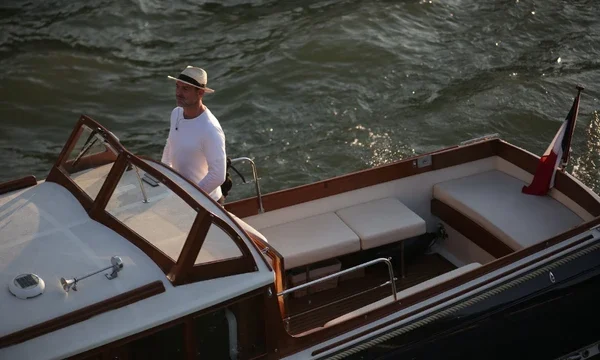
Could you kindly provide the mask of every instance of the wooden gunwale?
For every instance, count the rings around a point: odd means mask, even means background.
[[[366,187],[376,184],[445,168],[477,160],[496,155],[533,174],[540,158],[497,138],[463,146],[457,146],[430,153],[432,160],[432,166],[418,169],[414,164],[422,155],[379,167],[360,171],[311,184],[267,194],[262,198],[265,212]],[[404,299],[402,304],[396,303],[387,305],[373,311],[363,318],[354,319],[322,329],[300,337],[290,335],[286,332],[279,332],[278,345],[280,356],[288,356],[327,340],[387,316],[404,308],[432,297],[456,286],[496,270],[586,231],[600,223],[600,202],[569,175],[559,171],[556,177],[555,188],[597,217],[575,228],[532,246],[518,251],[499,250],[499,258],[481,267],[423,291],[414,294]],[[257,213],[255,197],[227,204],[226,209],[240,217],[250,216]],[[345,339],[338,345],[352,339]]]
[[[161,293],[165,291],[165,287],[161,281],[158,280],[145,285],[110,298],[63,315],[58,317],[10,334],[0,338],[0,348],[20,343],[62,328],[81,322],[99,314],[125,306]]]
[[[574,201],[595,217],[577,227],[535,245],[504,255],[497,259],[474,270],[407,297],[400,303],[389,304],[373,311],[363,318],[356,318],[312,333],[301,337],[294,337],[285,332],[281,316],[281,310],[277,312],[279,316],[274,315],[277,308],[281,303],[271,297],[265,299],[267,328],[269,332],[269,349],[276,349],[278,356],[287,356],[308,348],[357,328],[361,327],[476,278],[489,273],[584,232],[600,224],[600,202],[568,174],[559,171],[556,176],[555,188]],[[414,175],[446,168],[496,155],[532,174],[535,170],[539,157],[498,139],[480,141],[470,145],[456,146],[385,165],[265,195],[263,201],[265,211],[270,211]],[[91,211],[93,203],[76,193],[79,188],[56,166],[52,170],[47,180],[60,183],[73,193],[87,211]],[[448,299],[444,298],[433,304],[330,345],[313,351],[313,355],[317,355],[382,327],[427,309]],[[258,200],[254,197],[227,204],[225,208],[240,217],[244,217],[257,214],[256,204]],[[284,258],[276,250],[245,232],[237,223],[233,221],[251,239],[258,252],[268,246],[267,254],[274,262],[274,269],[282,274]],[[471,291],[488,283],[583,242],[587,238],[583,238],[567,246],[540,257],[461,292]],[[427,155],[431,156],[432,165],[421,168],[416,166],[417,159]],[[83,116],[79,122],[99,126],[95,121]],[[182,193],[184,198],[192,197],[186,192],[174,184]],[[68,154],[66,146],[58,160]],[[160,173],[149,166],[152,175]],[[115,147],[127,152],[118,142]],[[69,140],[76,138],[75,129]],[[103,196],[110,197],[107,189]],[[110,136],[109,142],[114,141]]]
[[[0,184],[0,195],[10,192],[33,186],[37,184],[37,180],[35,176],[30,175],[21,178],[1,183]]]

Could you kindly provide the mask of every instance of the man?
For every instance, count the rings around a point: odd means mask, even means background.
[[[203,94],[215,92],[207,86],[207,71],[197,67],[189,66],[176,78],[171,76],[167,77],[176,81],[176,97],[177,105],[170,114],[170,131],[163,151],[162,162],[170,166],[188,179],[195,183],[215,200],[223,205],[224,201],[220,186],[226,178],[226,163],[225,136],[217,119],[203,103]]]

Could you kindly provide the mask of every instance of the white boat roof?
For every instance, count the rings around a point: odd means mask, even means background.
[[[0,349],[0,358],[29,358],[44,359],[63,358],[116,340],[211,306],[274,282],[274,273],[264,264],[259,254],[246,236],[242,236],[257,264],[258,271],[213,279],[175,287],[156,264],[146,254],[116,232],[90,218],[85,210],[72,194],[62,186],[51,182],[41,182],[35,186],[0,196],[0,282],[7,286],[19,274],[34,273],[45,281],[45,290],[42,295],[25,300],[14,297],[8,289],[0,294],[0,338],[21,330],[70,313],[156,281],[161,281],[166,288],[165,292],[24,342]],[[109,280],[101,273],[78,282],[78,291],[65,292],[60,283],[60,278],[80,277],[110,266],[110,258],[115,255],[120,256],[124,264],[116,279]],[[224,215],[223,211],[212,203],[211,209],[216,215]],[[237,230],[229,218],[222,216],[224,220]],[[196,191],[191,185],[189,191]]]

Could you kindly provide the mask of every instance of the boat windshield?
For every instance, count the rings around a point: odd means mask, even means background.
[[[96,198],[113,165],[117,158],[118,152],[107,140],[99,130],[88,125],[82,125],[79,129],[75,140],[71,142],[73,144],[66,160],[61,163],[60,167],[82,191],[93,200]]]
[[[245,233],[226,215],[224,210],[204,193],[176,172],[158,162],[139,158],[127,151],[114,135],[88,118],[83,117],[66,146],[57,165],[61,174],[66,176],[75,187],[69,186],[70,190],[77,190],[86,196],[76,196],[93,217],[127,238],[144,251],[170,276],[182,263],[187,264],[191,269],[177,271],[187,274],[197,272],[200,278],[218,277],[234,273],[247,272],[240,269],[255,270],[255,262],[243,238]],[[207,271],[212,264],[217,264],[221,272]]]
[[[219,226],[213,223],[209,229],[203,245],[194,263],[196,265],[238,257],[242,256],[241,251],[229,237],[229,235]],[[144,158],[144,162],[159,171],[193,197],[204,208],[212,213],[217,214],[221,212],[218,205],[210,199],[199,190],[171,169],[159,163]]]

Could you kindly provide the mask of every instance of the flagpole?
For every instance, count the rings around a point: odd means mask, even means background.
[[[573,121],[571,122],[571,126],[567,134],[564,134],[567,136],[565,149],[562,157],[560,169],[564,172],[566,170],[566,166],[568,162],[570,157],[571,147],[571,143],[574,132],[575,127],[576,119],[578,115],[580,95],[584,88],[584,87],[578,84],[576,88],[578,92],[574,100],[571,111],[575,111],[572,115],[570,112],[569,116],[573,117]]]

